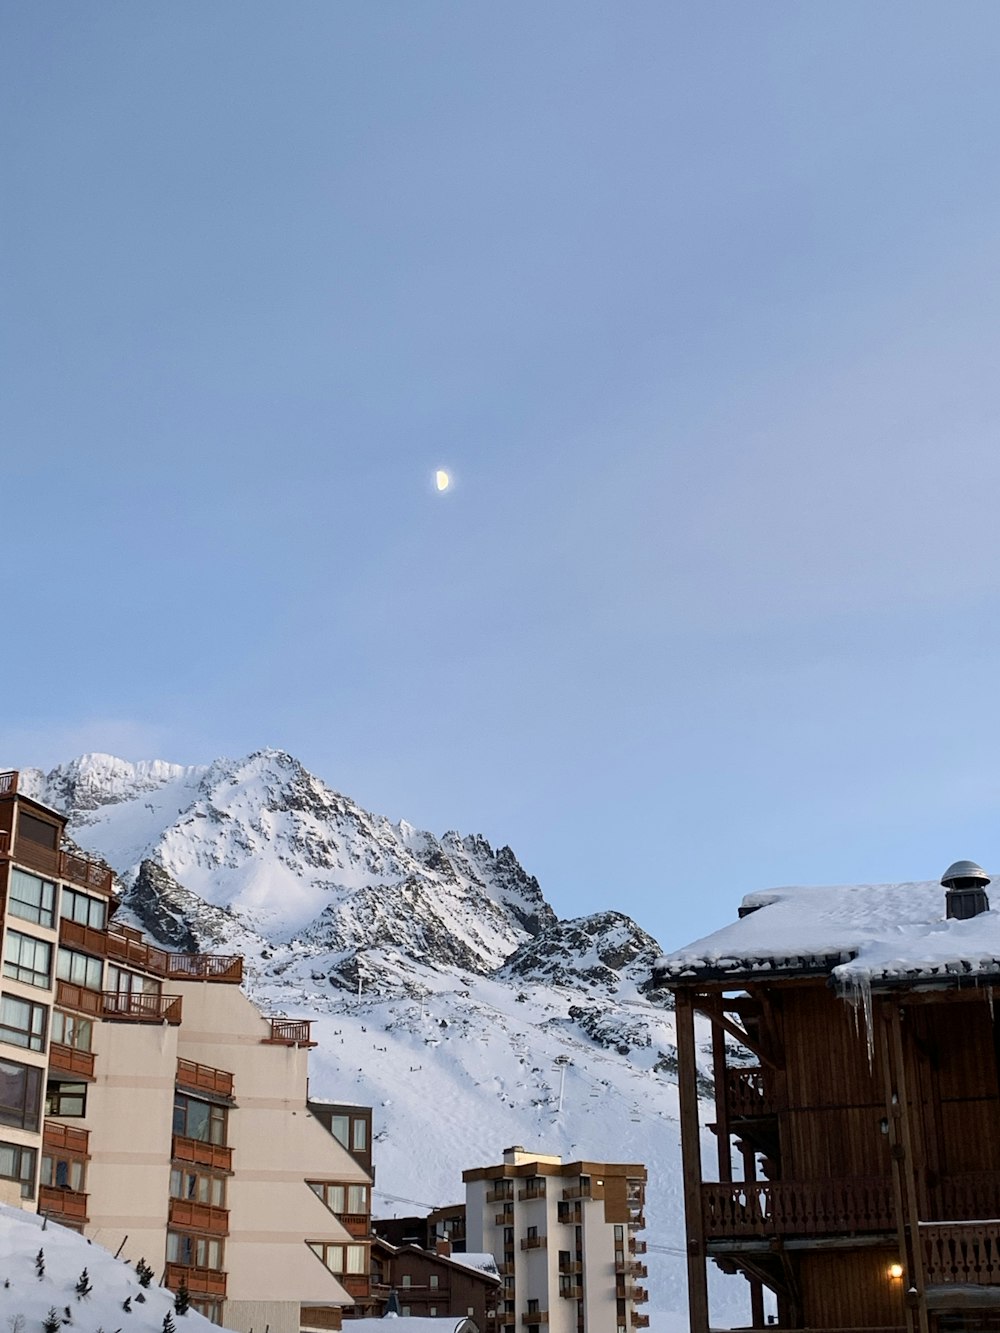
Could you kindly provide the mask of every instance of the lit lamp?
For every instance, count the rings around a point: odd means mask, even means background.
[[[888,1274],[891,1279],[898,1280],[902,1278],[904,1273],[903,1265],[898,1262],[895,1262],[888,1267]]]

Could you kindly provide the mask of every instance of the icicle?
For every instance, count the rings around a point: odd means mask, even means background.
[[[867,974],[851,976],[846,997],[853,1008],[856,1034],[860,1035],[860,1025],[859,1010],[864,1014],[865,1034],[869,1071],[872,1072],[874,1068],[874,1047],[875,1043],[871,985],[871,977]]]
[[[995,1022],[993,987],[990,985],[985,988],[986,997],[989,1008],[991,1023]]]

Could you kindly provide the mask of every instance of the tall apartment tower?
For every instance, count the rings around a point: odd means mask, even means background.
[[[370,1175],[306,1105],[310,1023],[262,1015],[240,990],[240,957],[165,952],[151,945],[139,931],[113,923],[112,873],[105,866],[63,849],[64,818],[20,792],[17,773],[0,773],[0,1200],[45,1213],[134,1262],[142,1257],[169,1287],[186,1286],[196,1309],[235,1330],[270,1327],[272,1333],[340,1327],[340,1309],[369,1296]],[[370,1135],[370,1114],[356,1107],[356,1118]]]
[[[495,1254],[503,1282],[497,1323],[501,1330],[518,1328],[526,1333],[622,1333],[649,1326],[649,1317],[635,1308],[647,1300],[647,1292],[637,1281],[647,1275],[640,1258],[647,1246],[635,1234],[646,1226],[643,1213],[646,1173],[644,1165],[582,1161],[564,1162],[557,1156],[539,1156],[516,1146],[505,1150],[500,1164],[465,1171],[467,1242],[470,1250]]]

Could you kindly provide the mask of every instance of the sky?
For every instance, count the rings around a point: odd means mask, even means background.
[[[742,894],[770,885],[932,879],[959,856],[997,866],[1000,336],[1000,6],[989,2],[775,3],[404,0],[195,0],[64,3],[0,0],[0,580],[5,638],[0,756],[10,767],[49,766],[89,750],[193,764],[279,746],[366,807],[438,832],[454,827],[512,847],[563,917],[616,906],[672,948],[731,920]]]

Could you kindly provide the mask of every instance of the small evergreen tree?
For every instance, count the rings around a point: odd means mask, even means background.
[[[146,1303],[146,1296],[141,1291],[136,1294],[136,1298],[135,1298],[138,1303]]]
[[[162,1324],[162,1333],[176,1333],[176,1325],[171,1312],[168,1310],[164,1316]]]
[[[93,1288],[89,1278],[88,1271],[85,1267],[81,1273],[75,1286],[75,1290],[78,1299],[82,1299],[90,1294]]]
[[[122,1305],[122,1309],[126,1312],[131,1313],[131,1302],[132,1298],[129,1295],[125,1300]]]
[[[140,1260],[136,1263],[135,1270],[141,1287],[148,1288],[154,1275],[152,1268],[146,1262],[144,1258],[140,1258]]]
[[[44,1277],[45,1269],[45,1263],[44,1250],[40,1248],[35,1258],[35,1266],[37,1275],[40,1281]]]
[[[55,1307],[51,1307],[43,1323],[43,1329],[44,1333],[60,1333],[61,1325],[61,1319]]]
[[[175,1294],[174,1309],[175,1313],[182,1316],[187,1314],[190,1307],[190,1297],[188,1288],[183,1278]]]

